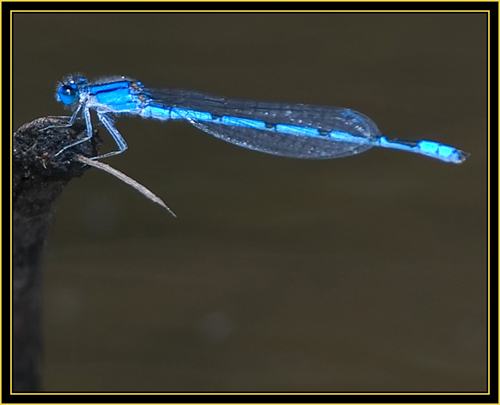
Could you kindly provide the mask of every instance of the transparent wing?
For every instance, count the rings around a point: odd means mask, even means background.
[[[154,103],[170,107],[177,107],[180,115],[194,126],[218,138],[245,148],[276,155],[299,158],[322,159],[350,156],[365,151],[373,146],[372,142],[363,143],[334,140],[327,134],[332,131],[345,132],[371,141],[377,139],[381,134],[373,121],[361,113],[348,109],[336,107],[322,107],[299,104],[268,103],[224,98],[192,91],[176,90],[147,90]],[[221,117],[232,117],[265,122],[265,127],[260,129],[239,125],[223,125],[216,122]],[[316,129],[323,135],[311,135],[283,133],[273,130],[274,126],[280,124]],[[214,119],[200,119],[193,111],[210,113]]]

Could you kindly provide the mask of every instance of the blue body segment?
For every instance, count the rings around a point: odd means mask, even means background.
[[[177,90],[159,90],[146,88],[140,82],[123,78],[111,79],[101,83],[91,84],[83,77],[70,77],[58,86],[56,99],[75,108],[68,125],[72,125],[80,113],[86,121],[87,136],[76,143],[66,146],[62,151],[90,138],[93,133],[89,110],[95,110],[99,119],[117,143],[119,150],[97,157],[102,158],[120,153],[127,149],[127,144],[114,125],[111,115],[128,114],[160,120],[185,120],[201,130],[233,144],[261,152],[290,157],[315,159],[334,158],[354,155],[365,151],[374,146],[401,150],[420,154],[451,163],[462,163],[469,154],[450,146],[427,140],[413,141],[386,137],[381,134],[376,124],[367,116],[350,109],[335,107],[321,107],[299,104],[270,103],[229,99],[191,91]]]

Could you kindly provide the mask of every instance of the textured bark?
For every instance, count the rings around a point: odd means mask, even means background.
[[[13,201],[13,288],[12,292],[13,312],[13,392],[35,392],[40,390],[40,373],[42,353],[41,318],[42,255],[48,233],[54,217],[56,200],[70,179],[80,177],[89,167],[75,160],[77,155],[96,156],[100,140],[95,136],[89,141],[68,149],[57,157],[54,155],[65,146],[85,135],[85,127],[78,123],[71,127],[58,127],[44,129],[52,125],[64,125],[68,120],[55,117],[47,117],[38,119],[19,128],[13,137]]]

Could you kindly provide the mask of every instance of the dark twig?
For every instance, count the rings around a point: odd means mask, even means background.
[[[41,338],[41,286],[42,280],[41,259],[48,231],[51,225],[57,199],[68,181],[75,177],[80,177],[88,167],[76,160],[76,155],[95,156],[98,152],[99,138],[95,135],[90,142],[85,142],[66,151],[58,157],[54,156],[62,147],[84,135],[84,126],[78,123],[71,127],[56,127],[64,124],[68,121],[57,117],[47,117],[38,119],[19,128],[13,137],[13,267],[13,391],[18,392],[35,392],[40,390]],[[56,125],[49,129],[45,128]]]

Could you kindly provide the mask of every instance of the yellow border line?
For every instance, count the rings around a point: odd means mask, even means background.
[[[342,3],[348,2],[353,3],[360,2],[371,3],[369,2],[380,3],[390,3],[394,2],[403,3],[415,3],[415,0],[343,0]],[[185,3],[190,3],[194,2],[201,3],[207,2],[212,4],[214,0],[150,0],[150,2],[166,3],[167,4],[171,2],[178,3],[178,2]],[[434,3],[438,2],[449,3],[458,3],[465,2],[470,3],[470,0],[419,0],[418,3]],[[108,2],[124,3],[131,2],[137,2],[137,0],[108,0]],[[304,0],[273,0],[278,3],[283,2],[290,3],[297,2],[304,2]],[[266,3],[270,0],[248,0],[247,3]],[[83,3],[101,3],[103,0],[82,0]],[[315,0],[316,2],[323,3],[335,3],[335,1],[329,0]],[[481,2],[490,3],[498,3],[498,0],[481,0]],[[235,0],[218,0],[218,3],[233,2]],[[19,3],[29,2],[33,2],[33,0],[18,0]],[[51,0],[55,3],[62,2],[68,2],[65,0]],[[117,12],[128,12],[128,10],[120,10]],[[44,12],[47,10],[36,10],[40,12]],[[1,2],[10,2],[8,1],[2,0]],[[285,12],[289,12],[287,9]]]
[[[487,82],[487,131],[488,135],[487,140],[487,218],[487,266],[488,270],[487,275],[487,360],[488,368],[487,388],[488,392],[491,392],[491,322],[491,296],[490,292],[491,288],[491,261],[490,256],[491,252],[490,223],[491,218],[490,215],[490,158],[491,118],[491,108],[490,89],[491,85],[490,76],[491,73],[490,68],[491,59],[490,58],[490,37],[491,33],[490,16],[488,12],[488,35],[487,48],[488,52],[487,61],[488,65]]]
[[[9,337],[10,343],[10,379],[9,384],[10,388],[10,392],[12,395],[13,385],[13,291],[13,216],[13,135],[13,77],[13,13],[11,13],[10,18],[10,75],[10,107],[9,111],[10,115],[10,162],[10,202],[11,206],[10,225],[10,236],[11,240],[10,259],[10,292],[9,290],[10,298],[10,333]]]
[[[240,14],[245,13],[280,13],[284,14],[299,13],[487,13],[489,16],[490,10],[386,10],[388,11],[364,9],[366,10],[334,10],[330,9],[324,10],[293,10],[289,11],[277,10],[214,10],[206,10],[202,9],[192,10],[176,10],[161,9],[157,10],[130,10],[126,11],[106,10],[50,10],[45,13],[111,13],[119,14],[130,13],[202,13],[211,14],[232,13],[236,13]],[[40,10],[11,10],[11,13],[33,13],[40,12]]]
[[[143,395],[362,395],[486,395],[490,395],[491,381],[491,367],[490,356],[491,352],[490,329],[490,302],[491,298],[490,293],[490,251],[490,154],[487,153],[487,180],[488,187],[487,216],[488,220],[487,231],[487,314],[488,323],[487,330],[487,361],[488,367],[487,392],[481,393],[455,393],[451,392],[435,393],[392,393],[388,392],[362,393],[351,392],[333,393],[265,393],[255,393],[251,392],[229,393],[218,392],[208,393],[171,393],[155,392],[151,393],[137,392],[124,392],[110,393],[88,392],[78,393],[74,392],[66,393],[49,392],[25,393],[12,393],[13,383],[12,376],[13,366],[12,362],[13,304],[12,298],[13,264],[12,249],[10,249],[10,355],[10,395]],[[490,152],[490,122],[491,118],[490,89],[490,37],[491,33],[490,18],[490,10],[294,10],[290,11],[282,10],[267,10],[263,11],[249,10],[134,10],[121,11],[110,10],[50,10],[49,13],[77,13],[81,12],[92,13],[157,13],[161,12],[168,13],[194,13],[198,12],[213,13],[243,13],[247,12],[260,13],[303,13],[307,12],[316,13],[326,12],[331,13],[360,13],[364,12],[375,13],[411,13],[415,12],[424,13],[487,13],[487,64],[488,68],[487,79],[487,152]],[[10,80],[11,84],[10,91],[10,133],[13,134],[13,90],[12,86],[13,76],[13,14],[32,12],[42,13],[46,11],[36,10],[10,10]],[[10,200],[12,205],[12,159],[13,143],[12,136],[10,136]],[[13,239],[13,220],[11,207],[10,226],[10,232],[11,242]],[[280,2],[292,2],[304,0],[276,0]],[[267,2],[267,0],[252,0],[252,2]],[[485,0],[491,3],[500,3],[495,0]],[[100,0],[86,0],[86,2],[100,2]],[[420,2],[436,2],[432,0],[420,0]],[[181,0],[185,3],[198,0]],[[453,0],[441,0],[447,2],[457,2]],[[332,3],[328,0],[316,0],[319,1]],[[386,0],[387,3],[400,0]],[[466,2],[471,0],[458,0],[458,2]],[[136,1],[134,0],[123,0],[121,2]],[[353,2],[368,0],[349,0]],[[65,0],[52,0],[56,2]],[[232,0],[219,0],[221,2]],[[21,0],[21,2],[33,0]],[[110,0],[118,2],[120,0]]]

